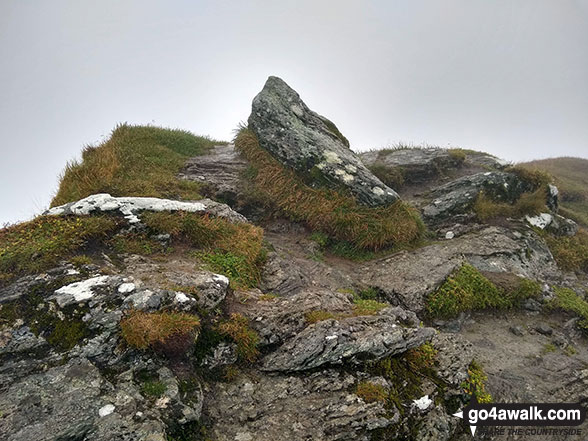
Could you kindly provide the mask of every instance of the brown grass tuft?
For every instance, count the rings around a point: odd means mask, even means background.
[[[256,168],[250,175],[255,191],[254,199],[269,208],[274,208],[293,220],[306,223],[313,230],[323,232],[335,239],[349,241],[357,247],[377,250],[392,245],[400,245],[418,241],[424,232],[424,226],[416,210],[400,201],[386,207],[372,208],[359,205],[354,198],[326,188],[315,189],[308,186],[291,170],[285,168],[267,152],[261,148],[254,133],[248,129],[241,129],[235,140],[235,146],[249,161]]]
[[[193,343],[195,334],[200,324],[199,318],[191,314],[170,312],[162,312],[148,313],[140,311],[132,311],[128,316],[121,321],[121,333],[124,340],[130,345],[139,349],[156,348],[167,344],[174,346],[174,339],[179,339],[185,341],[188,337]]]
[[[82,153],[82,162],[72,161],[68,163],[62,175],[59,189],[51,205],[55,206],[81,199],[95,193],[109,193],[115,196],[145,196],[181,199],[198,199],[199,184],[190,181],[180,180],[176,176],[188,157],[203,154],[217,142],[208,138],[196,136],[186,131],[146,126],[136,126],[121,124],[114,129],[109,139],[98,146],[87,146]]]

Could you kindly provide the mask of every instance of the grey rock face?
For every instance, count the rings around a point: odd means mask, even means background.
[[[211,397],[205,404],[205,415],[213,421],[212,430],[213,438],[219,441],[234,441],[319,440],[330,441],[334,440],[365,441],[370,440],[369,431],[388,426],[398,420],[399,414],[384,410],[382,403],[377,402],[368,404],[348,391],[357,380],[352,375],[332,370],[327,370],[304,376],[257,376],[253,379],[241,378],[231,383],[215,383],[207,396]]]
[[[558,276],[557,267],[549,250],[541,239],[537,235],[530,231],[523,234],[499,227],[488,227],[478,232],[468,234],[440,243],[427,246],[411,252],[401,252],[384,259],[368,263],[358,269],[357,276],[364,284],[375,287],[382,291],[391,303],[418,313],[424,310],[426,297],[442,283],[452,271],[467,262],[482,271],[497,272],[508,272],[521,275],[527,278],[543,280]]]
[[[260,288],[267,292],[271,292],[283,295],[291,295],[301,290],[308,282],[308,276],[302,273],[299,267],[293,265],[291,260],[289,261],[275,252],[268,253],[267,261],[264,267],[262,275],[262,282]]]
[[[388,205],[399,198],[395,191],[386,186],[367,169],[356,154],[351,151],[346,140],[338,131],[332,122],[310,110],[295,91],[279,78],[269,77],[263,89],[253,100],[252,112],[248,120],[249,127],[257,135],[261,147],[282,163],[307,177],[312,177],[312,183],[319,185],[326,184],[334,188],[344,188],[350,191],[360,203],[371,206]]]
[[[511,203],[517,200],[523,192],[532,190],[531,186],[513,174],[502,172],[485,172],[463,177],[442,186],[432,191],[429,195],[434,199],[431,203],[423,208],[423,214],[427,222],[436,223],[451,219],[456,215],[466,214],[470,210],[478,195],[482,191],[487,195],[496,200]]]
[[[44,372],[30,376],[12,385],[0,395],[0,407],[4,415],[0,420],[0,432],[6,441],[73,439],[90,439],[100,441],[109,441],[113,439],[165,441],[165,431],[162,423],[155,420],[135,421],[133,417],[141,399],[137,392],[120,390],[104,379],[97,368],[87,360],[74,360],[63,366],[54,367]]]
[[[473,351],[472,344],[467,341],[457,334],[451,334],[439,333],[434,336],[432,340],[433,345],[437,351],[437,365],[436,369],[439,377],[454,387],[458,387],[468,378],[468,368],[473,358]]]
[[[358,365],[370,360],[376,360],[389,356],[401,353],[418,346],[431,339],[435,331],[431,328],[411,328],[400,326],[391,316],[364,316],[344,319],[339,321],[332,319],[322,321],[310,326],[265,358],[261,370],[272,371],[285,371],[290,372],[307,370],[326,365],[354,364]]]

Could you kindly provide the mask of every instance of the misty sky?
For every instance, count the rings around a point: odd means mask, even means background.
[[[147,123],[181,128],[227,140],[239,121],[247,119],[252,99],[269,75],[280,76],[300,93],[310,107],[333,120],[357,150],[380,147],[399,142],[481,149],[513,161],[567,155],[588,157],[588,0],[490,0],[322,1],[318,0],[212,1],[67,1],[1,0],[0,5],[0,149],[0,223],[25,219],[45,209],[56,189],[58,175],[68,160],[76,158],[84,145],[100,142],[118,122]]]

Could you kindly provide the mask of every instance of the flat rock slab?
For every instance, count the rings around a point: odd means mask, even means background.
[[[431,339],[435,332],[433,328],[411,328],[400,325],[393,317],[384,315],[370,316],[353,317],[340,320],[331,319],[319,322],[307,328],[288,341],[274,352],[264,358],[261,369],[265,371],[280,371],[291,372],[308,370],[327,365],[339,365],[344,364],[359,365],[371,360],[376,360],[401,353],[418,346]]]
[[[390,425],[398,420],[398,414],[385,411],[381,402],[367,403],[349,391],[358,379],[347,373],[327,370],[304,376],[255,376],[251,379],[244,377],[230,383],[221,382],[212,384],[210,398],[205,404],[204,414],[213,422],[211,429],[212,438],[221,441],[234,441],[319,440],[328,441],[335,440],[366,441],[370,439],[369,431]]]
[[[226,219],[233,222],[247,222],[246,218],[233,210],[227,205],[207,199],[188,202],[148,197],[114,197],[106,193],[92,195],[78,201],[52,208],[43,213],[47,215],[86,215],[101,212],[119,212],[132,224],[140,222],[138,214],[143,211],[182,211],[209,214]]]
[[[332,122],[309,109],[297,93],[279,78],[271,76],[267,81],[262,90],[253,100],[252,112],[248,120],[249,127],[257,136],[261,147],[286,166],[311,179],[316,186],[325,185],[335,188],[344,188],[350,191],[360,203],[371,206],[388,205],[400,198],[395,191],[384,184],[366,168],[357,155],[349,148],[347,140],[342,136]]]

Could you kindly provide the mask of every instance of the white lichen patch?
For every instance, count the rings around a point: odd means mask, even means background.
[[[136,287],[134,283],[128,282],[130,283],[122,283],[118,288],[118,292],[121,293],[128,293],[134,291]]]
[[[325,151],[323,154],[324,157],[326,162],[332,164],[340,164],[342,161],[338,154],[332,151]]]
[[[539,228],[544,229],[551,224],[553,220],[553,216],[548,213],[542,213],[536,216],[526,216],[525,218],[527,222],[531,225]]]
[[[93,290],[95,287],[105,285],[110,277],[108,276],[98,276],[83,281],[77,282],[61,287],[54,292],[54,296],[52,296],[57,302],[60,307],[66,306],[75,302],[80,302],[89,299],[94,296]]]
[[[175,301],[179,303],[184,303],[190,301],[188,300],[193,300],[185,294],[181,292],[176,292],[175,295]]]
[[[384,194],[385,193],[383,189],[377,186],[372,188],[372,191],[375,195],[380,196]]]
[[[113,413],[115,409],[115,406],[111,404],[107,404],[99,409],[98,413],[100,417],[104,417],[109,415]]]
[[[339,179],[340,179],[346,183],[352,182],[354,180],[354,176],[353,176],[344,170],[342,169],[337,169],[336,168],[335,173]]]
[[[109,194],[94,194],[72,204],[66,204],[58,207],[52,208],[45,212],[46,215],[59,215],[63,214],[86,215],[98,211],[105,212],[118,210],[123,214],[129,223],[137,223],[140,221],[137,215],[138,212],[146,210],[153,211],[173,211],[204,212],[207,206],[201,202],[186,202],[173,200],[148,197],[114,197]]]
[[[347,164],[345,167],[348,172],[352,173],[356,173],[357,171],[357,167],[351,164]]]
[[[430,399],[428,395],[426,395],[418,399],[414,400],[413,401],[413,405],[419,409],[421,410],[425,410],[430,407],[433,401]]]
[[[549,184],[548,187],[550,194],[550,195],[554,197],[558,195],[559,194],[559,190],[558,189],[555,185]]]

